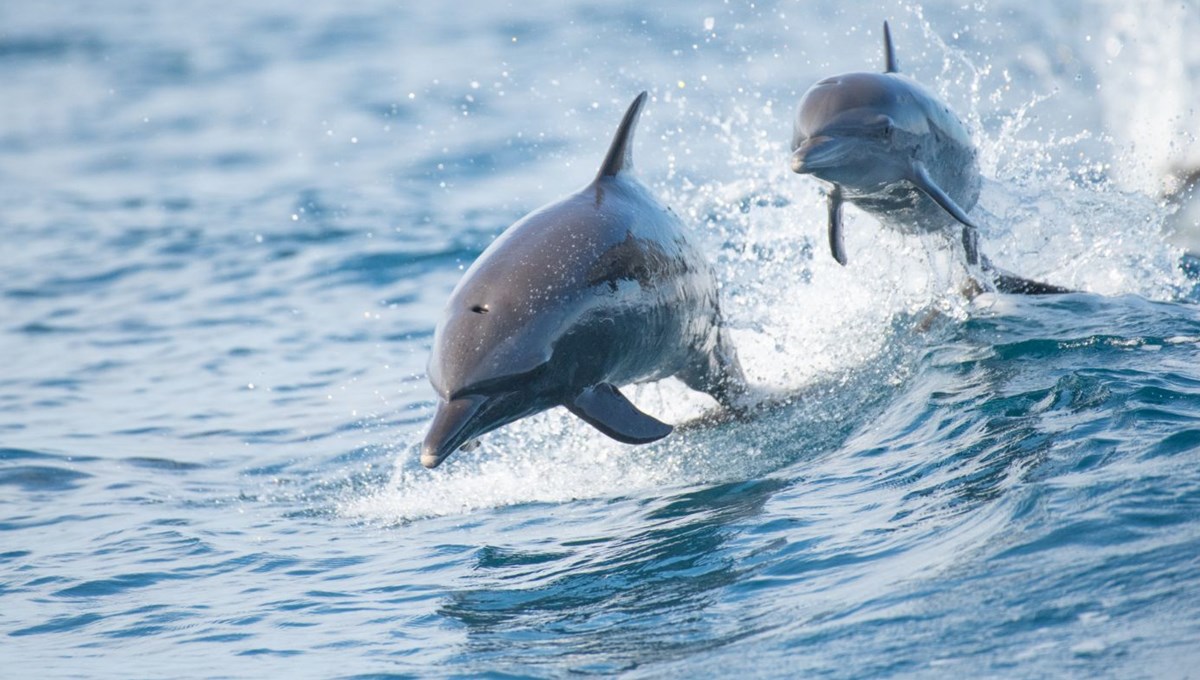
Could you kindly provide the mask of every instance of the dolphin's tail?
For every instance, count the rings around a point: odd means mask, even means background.
[[[677,375],[686,385],[695,390],[707,393],[715,399],[724,407],[738,413],[744,413],[748,407],[744,400],[750,389],[735,349],[726,330],[721,326],[718,331],[718,341],[712,351],[696,360],[686,369]]]
[[[1024,278],[994,266],[987,257],[983,257],[981,263],[983,271],[989,276],[998,292],[1009,294],[1036,295],[1067,294],[1077,292],[1067,288]]]

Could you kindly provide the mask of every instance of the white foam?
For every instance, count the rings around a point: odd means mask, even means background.
[[[1090,17],[1098,25],[1096,38],[1088,44],[1100,84],[1099,93],[1107,126],[1114,136],[1118,150],[1112,173],[1123,188],[1153,195],[1168,193],[1172,188],[1173,174],[1200,169],[1200,152],[1195,143],[1196,132],[1200,125],[1200,112],[1194,104],[1200,96],[1195,75],[1200,72],[1200,51],[1194,49],[1196,35],[1200,28],[1200,17],[1194,4],[1169,0],[1151,0],[1133,5],[1115,0],[1105,0]]]
[[[479,509],[538,502],[557,503],[586,498],[626,496],[647,489],[662,489],[706,481],[718,481],[753,464],[754,451],[738,451],[738,459],[724,466],[725,454],[696,444],[706,440],[704,432],[681,432],[656,444],[640,447],[626,446],[602,436],[560,408],[517,423],[487,437],[476,451],[457,453],[434,472],[418,467],[415,446],[399,451],[392,480],[386,487],[362,497],[346,499],[340,506],[341,513],[371,521],[391,523],[429,517],[468,513]],[[642,387],[634,397],[641,401]]]

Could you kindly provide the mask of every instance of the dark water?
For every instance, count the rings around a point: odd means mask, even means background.
[[[1200,264],[1161,235],[1171,209],[1156,196],[1173,163],[1187,162],[1200,59],[1188,37],[1194,14],[1157,2],[1133,15],[1121,3],[868,5],[768,3],[386,4],[0,3],[0,659],[5,675],[51,677],[312,677],[473,675],[1192,677],[1200,656]],[[638,172],[691,226],[716,263],[741,358],[760,393],[786,399],[751,421],[687,426],[656,446],[625,448],[558,411],[501,430],[433,472],[420,468],[415,451],[435,398],[423,371],[439,308],[463,270],[509,222],[589,181],[625,104],[642,88],[652,93],[637,141]],[[799,93],[823,74],[880,67],[878,22],[892,18],[902,67],[940,92],[973,126],[989,182],[980,207],[985,249],[1003,266],[1082,291],[1045,299],[985,296],[969,304],[954,293],[959,276],[936,244],[882,232],[868,216],[847,211],[849,268],[838,267],[825,252],[819,187],[786,171],[790,118]],[[712,404],[671,381],[632,390],[638,404],[669,421],[689,422]]]

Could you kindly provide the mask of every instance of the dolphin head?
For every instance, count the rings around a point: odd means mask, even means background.
[[[439,395],[437,410],[422,446],[421,461],[426,468],[434,468],[456,450],[480,436],[519,419],[552,407],[559,401],[544,379],[553,350],[549,328],[554,322],[553,315],[509,301],[502,286],[485,274],[467,277],[451,296],[446,314],[437,327],[428,368],[430,381]]]
[[[440,400],[432,423],[423,441],[421,452],[421,463],[427,468],[434,468],[455,451],[468,446],[475,438],[527,415],[531,415],[529,403],[517,389],[513,391],[469,394]]]
[[[491,371],[492,375],[474,383],[460,384],[447,383],[440,379],[444,374],[434,367],[438,357],[436,348],[430,371],[439,398],[435,415],[422,444],[421,463],[428,468],[434,468],[455,451],[468,445],[478,437],[510,423],[554,406],[559,401],[539,390],[545,363],[523,374],[502,369]]]
[[[435,417],[423,443],[421,461],[432,469],[465,443],[507,424],[561,404],[574,386],[575,370],[558,370],[564,337],[594,296],[587,296],[578,275],[583,240],[560,228],[579,219],[579,205],[591,205],[584,199],[554,204],[523,218],[493,242],[470,267],[451,294],[435,332],[427,375],[440,398]],[[563,236],[545,233],[557,229]]]
[[[905,95],[907,83],[901,86],[901,76],[894,74],[852,73],[821,80],[809,89],[802,98],[794,126],[791,169],[798,174],[810,174],[822,180],[862,192],[876,191],[909,175],[913,156],[922,136],[928,133],[927,120]]]

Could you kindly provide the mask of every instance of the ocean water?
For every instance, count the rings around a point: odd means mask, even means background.
[[[0,674],[15,677],[563,677],[1196,677],[1200,642],[1200,260],[1185,250],[1200,232],[1166,196],[1200,163],[1194,136],[1200,125],[1200,14],[1190,2],[717,2],[235,3],[0,2]],[[643,88],[651,93],[634,149],[639,175],[681,215],[716,264],[732,332],[757,394],[775,404],[747,421],[697,421],[714,403],[672,381],[632,389],[638,405],[683,427],[662,442],[639,449],[616,444],[559,410],[513,425],[428,472],[416,458],[435,398],[423,373],[440,308],[464,269],[508,223],[590,181],[625,105]],[[890,18],[902,68],[941,94],[970,123],[988,180],[979,208],[985,250],[1003,267],[1081,291],[1042,299],[987,295],[967,303],[941,245],[885,232],[867,215],[847,209],[848,268],[827,256],[820,187],[786,169],[792,113],[802,91],[826,74],[881,68],[880,25]]]

